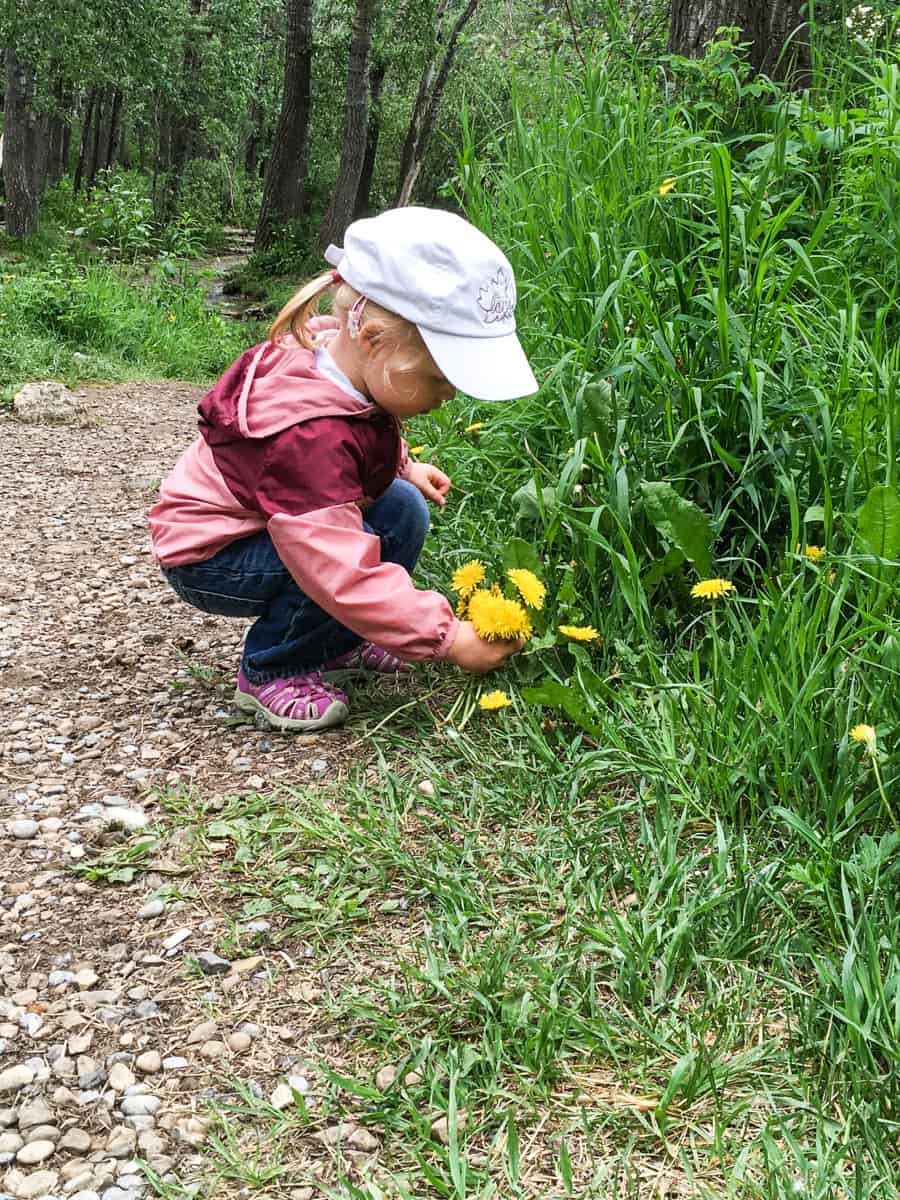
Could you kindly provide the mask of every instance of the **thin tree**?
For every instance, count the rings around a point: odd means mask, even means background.
[[[35,86],[34,73],[30,65],[20,59],[13,48],[7,48],[4,53],[5,78],[5,122],[2,166],[6,199],[6,231],[11,237],[24,238],[37,229],[40,191],[40,156],[42,152],[40,124],[32,107]]]
[[[353,23],[348,65],[343,140],[337,180],[330,204],[320,228],[319,239],[321,247],[340,240],[354,215],[360,179],[365,159],[367,143],[367,118],[369,95],[369,62],[374,26],[381,0],[357,0]]]
[[[271,245],[275,231],[281,223],[304,216],[307,208],[306,181],[311,106],[312,0],[286,0],[287,29],[286,33],[284,83],[281,108],[265,178],[262,202],[256,230],[255,249],[261,250]]]
[[[427,61],[421,77],[402,153],[395,205],[402,206],[410,203],[436,121],[443,92],[450,74],[460,34],[477,9],[479,0],[469,0],[449,29],[444,28],[443,20],[447,11],[449,0],[439,0],[435,18],[437,36],[433,53]]]
[[[749,61],[756,71],[799,87],[805,86],[809,80],[810,59],[807,21],[803,11],[804,0],[712,0],[672,0],[669,45],[670,52],[687,57],[701,57],[706,44],[714,40],[718,29],[725,27],[737,27],[740,32],[740,40],[748,44]]]

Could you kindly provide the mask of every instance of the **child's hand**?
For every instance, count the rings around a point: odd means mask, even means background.
[[[452,485],[450,478],[436,466],[427,463],[411,462],[407,472],[407,477],[429,501],[441,507],[447,502],[445,498]]]
[[[524,646],[524,639],[488,641],[478,636],[471,622],[463,621],[460,625],[455,639],[445,657],[448,661],[471,673],[484,674],[500,667],[505,660]]]

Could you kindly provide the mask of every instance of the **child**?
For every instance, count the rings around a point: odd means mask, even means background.
[[[429,523],[426,499],[442,506],[452,481],[436,467],[411,461],[399,431],[399,420],[434,410],[460,390],[486,401],[531,394],[538,388],[515,333],[513,275],[507,259],[489,239],[465,220],[442,211],[407,206],[349,225],[343,250],[330,246],[325,259],[337,268],[311,281],[288,302],[271,327],[269,341],[242,354],[200,402],[199,435],[163,483],[160,497],[149,515],[154,554],[178,596],[206,613],[257,618],[247,634],[235,695],[240,710],[262,714],[279,730],[308,731],[343,723],[349,712],[347,697],[330,682],[357,671],[397,673],[409,662],[443,659],[478,674],[498,667],[521,643],[483,641],[439,593],[416,589],[411,578]],[[323,294],[333,286],[334,320],[313,315]],[[327,345],[315,343],[313,331],[330,326]]]

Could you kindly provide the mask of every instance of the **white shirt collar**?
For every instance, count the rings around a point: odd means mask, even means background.
[[[365,404],[371,405],[372,401],[355,387],[337,365],[325,346],[320,346],[315,349],[315,361],[316,369],[344,391]]]

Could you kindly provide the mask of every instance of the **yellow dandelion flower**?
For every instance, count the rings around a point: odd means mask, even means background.
[[[425,452],[427,447],[424,445],[418,445],[420,446],[410,447],[409,450],[410,455],[414,456],[418,456]]]
[[[816,545],[809,544],[805,548],[804,553],[806,558],[812,562],[816,562],[820,561],[826,557],[826,552],[823,548]],[[800,552],[799,544],[796,551]]]
[[[496,690],[480,696],[479,703],[480,708],[486,711],[495,711],[510,706],[512,702],[506,693],[500,690]]]
[[[461,596],[456,605],[455,613],[458,619],[462,620],[466,618],[468,607],[468,598],[465,596]]]
[[[459,567],[452,576],[451,585],[452,590],[464,597],[469,595],[485,578],[485,569],[483,563],[478,559],[468,561]]]
[[[466,427],[465,433],[470,434],[478,434],[483,427],[483,422],[475,422]]]
[[[539,610],[543,608],[546,595],[546,589],[543,583],[529,570],[522,568],[520,569],[510,569],[507,573],[508,578],[512,581],[522,599],[527,606]]]
[[[559,631],[566,636],[576,641],[586,642],[601,639],[598,632],[593,626],[579,626],[559,625]]]
[[[176,321],[177,319],[176,315],[173,313],[169,313],[167,319],[170,323]]]
[[[479,636],[488,640],[508,640],[518,638],[528,638],[531,634],[531,626],[526,610],[518,601],[508,599],[501,594],[485,589],[477,589],[469,597],[468,616]]]
[[[714,578],[701,581],[692,587],[690,595],[698,599],[706,599],[714,601],[735,591],[734,584],[727,580],[719,578]]]
[[[667,177],[657,189],[660,196],[665,196],[672,192],[675,188],[677,180],[676,177]]]
[[[859,723],[850,730],[850,738],[855,741],[864,744],[869,753],[874,753],[876,746],[876,731],[872,726],[864,723]]]

